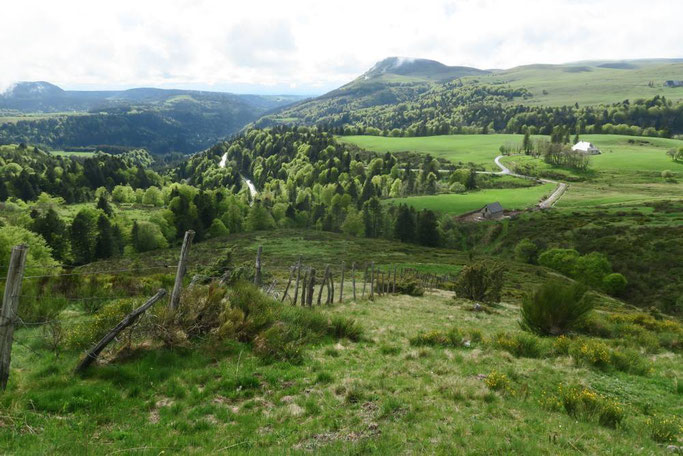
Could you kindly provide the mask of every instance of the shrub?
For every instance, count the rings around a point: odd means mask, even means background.
[[[111,329],[116,325],[129,313],[133,310],[134,306],[133,300],[122,300],[104,306],[100,311],[95,314],[94,318],[89,320],[80,322],[68,330],[66,336],[66,345],[72,348],[83,349],[88,347],[101,338]]]
[[[677,441],[680,434],[683,433],[683,422],[680,418],[674,417],[669,418],[667,417],[654,416],[647,419],[647,424],[651,438],[657,442],[664,443]]]
[[[615,296],[619,296],[625,289],[628,283],[626,278],[622,274],[618,273],[612,273],[603,277],[602,282],[603,289],[609,294]]]
[[[597,419],[598,423],[604,426],[614,428],[618,426],[623,420],[625,416],[623,406],[619,403],[585,387],[576,385],[572,386],[568,386],[560,384],[556,393],[549,395],[544,392],[541,401],[544,406],[554,410],[563,410],[569,415],[575,418],[580,418],[586,421]]]
[[[485,382],[488,388],[494,391],[499,391],[505,393],[513,393],[511,387],[509,378],[504,374],[500,373],[496,371],[493,371],[485,377]]]
[[[400,281],[396,283],[396,289],[397,293],[406,295],[411,296],[424,296],[424,290],[416,281],[410,280],[405,281]]]
[[[567,249],[553,248],[545,251],[539,256],[538,261],[540,265],[556,270],[568,276],[573,276],[574,274],[577,261],[580,255],[575,249]]]
[[[579,339],[570,347],[569,352],[577,364],[585,364],[605,370],[612,368],[621,371],[637,375],[648,375],[651,371],[651,366],[649,362],[640,355],[637,351],[631,350],[620,351],[611,349],[604,343],[600,341]]]
[[[585,289],[579,285],[573,285],[558,281],[552,281],[546,283],[534,292],[523,299],[520,326],[526,330],[541,335],[550,335],[554,336],[566,333],[574,328],[584,320],[593,307],[593,303],[585,296]]]
[[[489,264],[485,262],[478,262],[465,267],[461,271],[456,280],[454,286],[457,296],[476,301],[489,302],[496,302],[500,301],[503,284],[503,268],[497,264]]]
[[[409,340],[410,344],[414,346],[431,346],[454,347],[460,347],[463,345],[464,339],[463,335],[459,329],[455,328],[452,328],[447,331],[432,331],[424,333],[421,333]]]
[[[329,331],[332,336],[339,339],[343,338],[347,338],[353,341],[359,341],[363,333],[362,329],[355,320],[354,320],[339,316],[333,316],[330,322]]]
[[[539,358],[545,354],[545,348],[542,339],[530,334],[522,333],[500,333],[496,334],[493,340],[493,344],[497,347],[509,352],[516,357]]]
[[[516,259],[519,261],[530,264],[535,264],[537,260],[538,248],[535,243],[534,243],[528,239],[522,239],[516,246],[514,251]]]

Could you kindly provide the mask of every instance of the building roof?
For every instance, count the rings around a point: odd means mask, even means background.
[[[592,143],[585,141],[579,141],[579,142],[575,144],[572,148],[572,150],[576,151],[577,150],[585,151],[597,149]]]
[[[484,209],[487,209],[489,213],[494,213],[503,212],[503,208],[501,204],[499,202],[495,202],[493,203],[487,204]]]

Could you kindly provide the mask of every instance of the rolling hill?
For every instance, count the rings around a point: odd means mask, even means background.
[[[0,95],[0,143],[30,143],[58,149],[65,149],[109,145],[136,148],[144,147],[157,154],[176,152],[185,154],[195,152],[239,131],[246,125],[269,111],[298,100],[298,96],[241,95],[215,92],[184,90],[168,90],[152,88],[138,88],[120,91],[67,91],[47,82],[19,82]]]
[[[665,59],[581,62],[559,65],[528,65],[505,70],[483,70],[466,67],[454,67],[430,60],[392,57],[378,63],[361,76],[340,88],[316,98],[285,107],[259,120],[256,126],[268,126],[283,123],[369,126],[381,129],[406,128],[419,122],[426,123],[436,117],[432,111],[447,112],[449,117],[461,107],[474,111],[489,111],[514,106],[525,106],[529,109],[538,108],[560,108],[566,106],[588,106],[609,105],[627,100],[662,97],[674,102],[683,101],[683,87],[668,87],[666,81],[683,79],[683,59]],[[478,125],[482,124],[459,119],[449,124]]]

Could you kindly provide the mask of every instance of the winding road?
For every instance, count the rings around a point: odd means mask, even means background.
[[[484,171],[477,172],[483,174],[508,175],[520,178],[536,180],[545,183],[557,184],[556,188],[551,195],[538,203],[537,207],[541,209],[546,209],[552,207],[561,197],[565,192],[567,188],[567,184],[566,183],[545,179],[538,179],[532,176],[521,175],[513,172],[502,163],[501,160],[504,156],[500,155],[495,158],[494,163],[502,170],[498,172]]]

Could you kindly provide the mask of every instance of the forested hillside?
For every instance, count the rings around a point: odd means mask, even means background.
[[[297,100],[296,96],[262,96],[180,90],[136,89],[114,92],[65,91],[48,83],[21,83],[0,96],[0,144],[25,142],[55,149],[65,149],[103,145],[146,149],[155,154],[178,152],[185,154],[195,152],[237,132],[269,110]]]
[[[345,133],[376,134],[403,136],[421,136],[439,134],[500,132],[519,133],[528,130],[532,133],[549,134],[554,127],[561,126],[573,132],[667,136],[683,133],[683,91],[679,88],[666,88],[664,79],[683,69],[683,64],[658,65],[640,64],[648,71],[638,76],[658,79],[636,83],[627,78],[621,92],[613,92],[607,103],[601,98],[601,103],[582,103],[584,94],[593,93],[605,77],[619,78],[626,71],[604,66],[554,66],[550,65],[468,75],[466,71],[446,73],[451,77],[439,78],[443,71],[428,65],[388,65],[383,61],[363,76],[341,88],[320,97],[285,108],[258,121],[255,125],[266,126],[283,123],[309,125],[324,124]],[[538,74],[557,73],[543,81],[561,80],[565,87],[572,89],[571,101],[563,104],[547,98],[548,90],[539,89]],[[434,77],[426,77],[431,70]],[[586,79],[589,73],[593,79]]]

